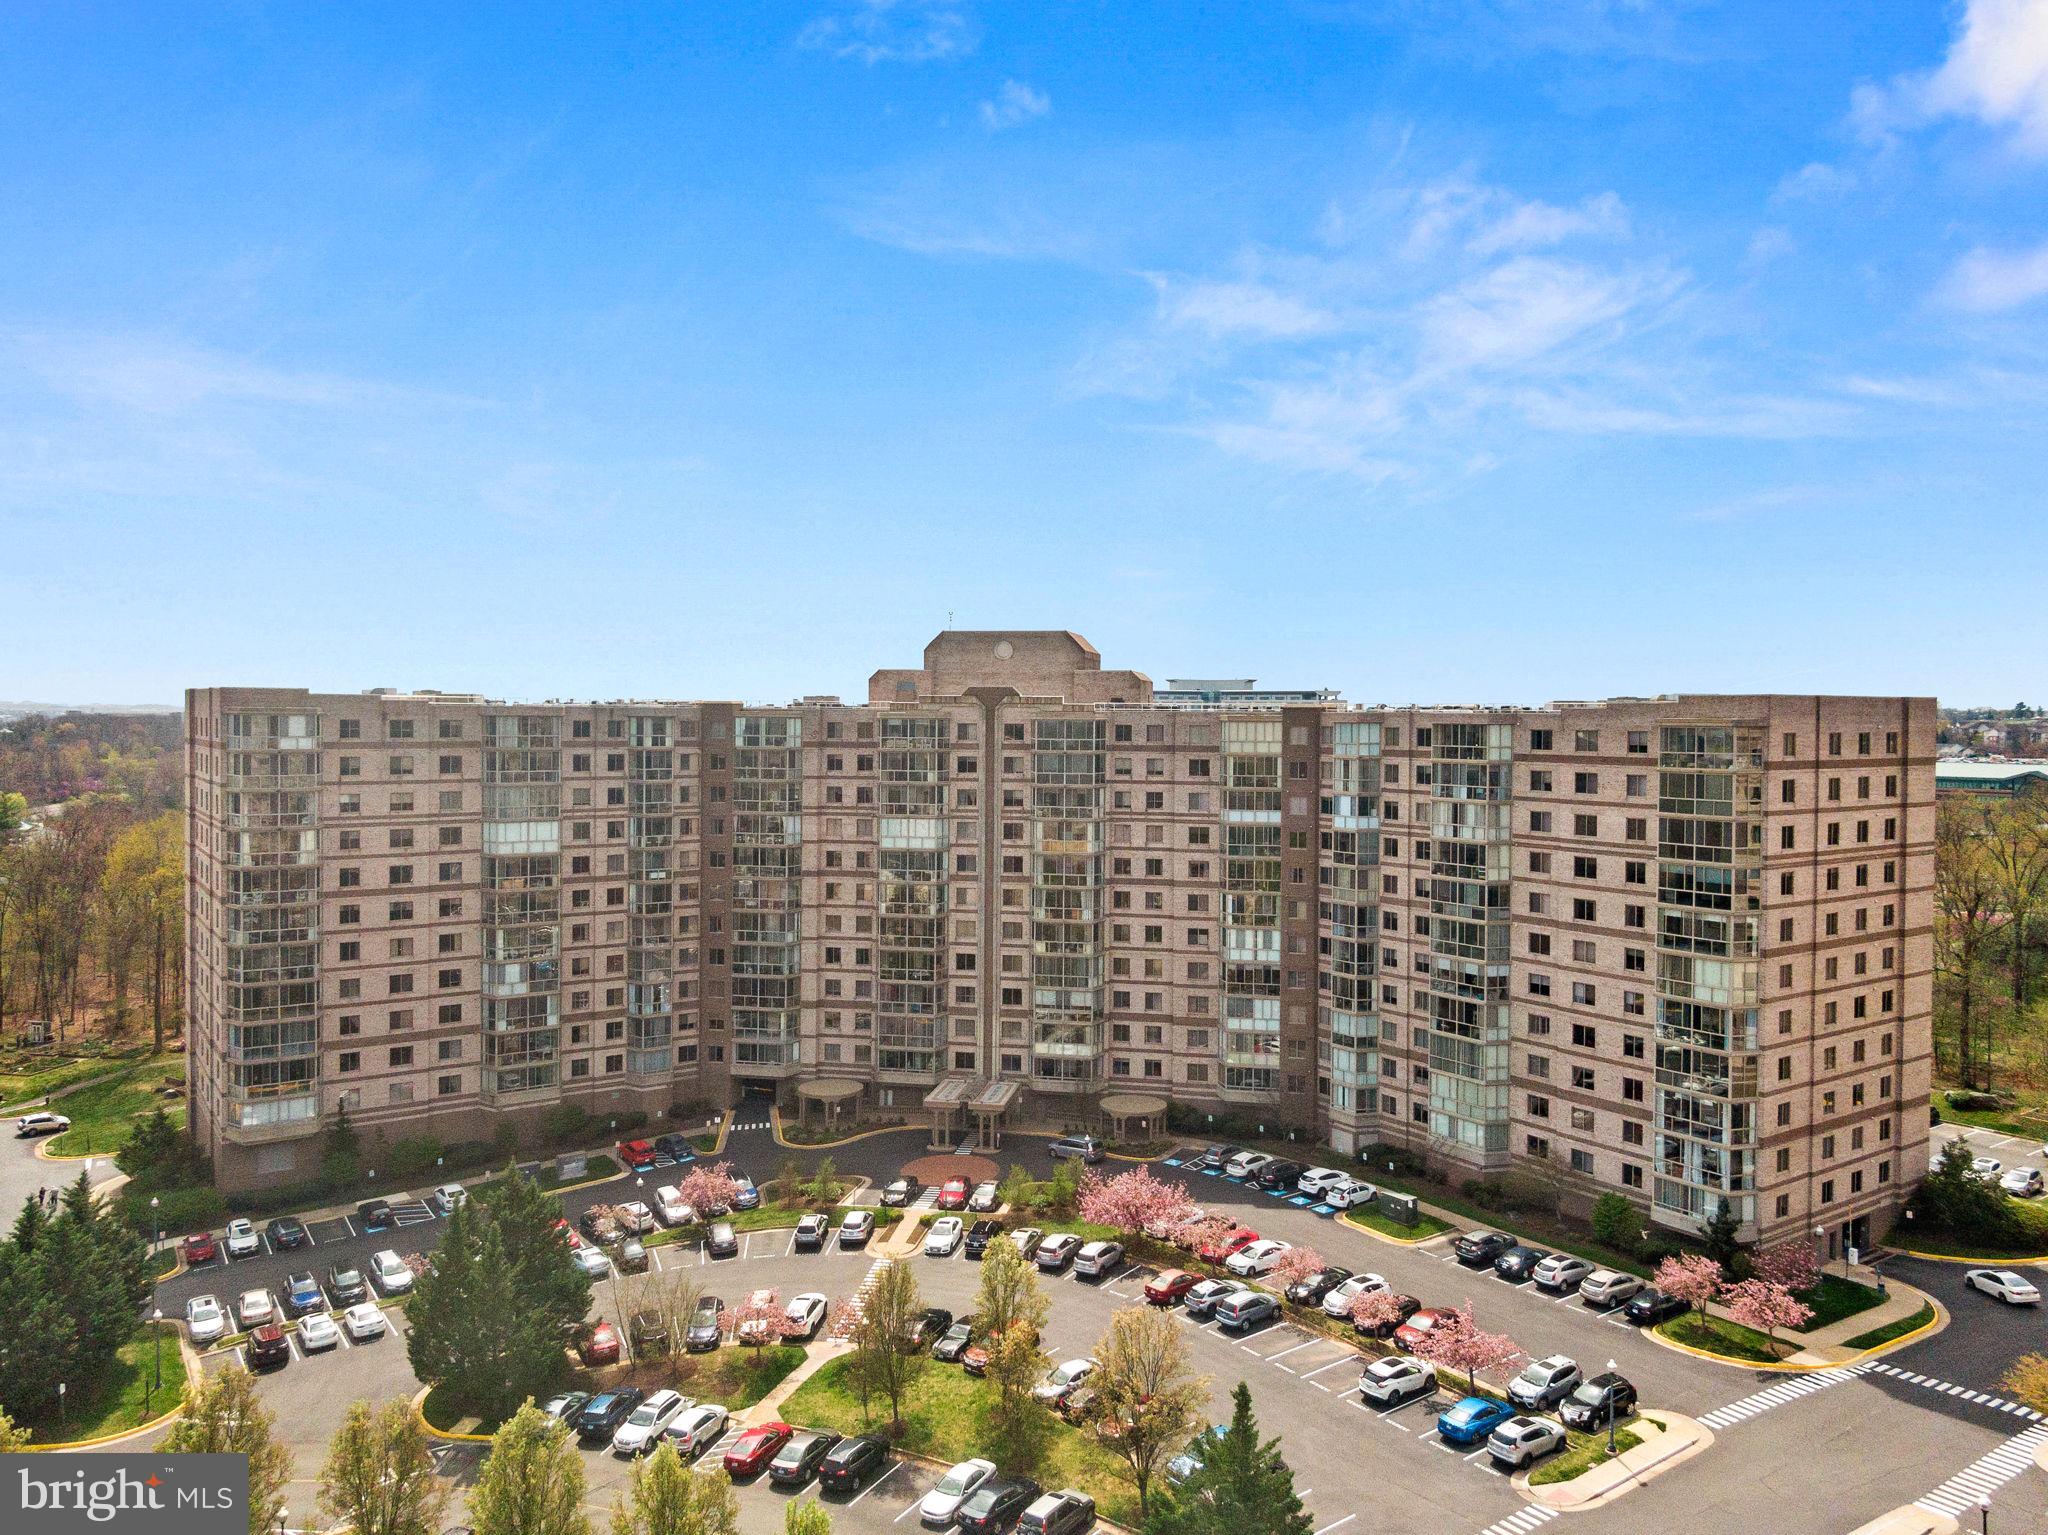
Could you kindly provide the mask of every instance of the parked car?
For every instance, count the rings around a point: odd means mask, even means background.
[[[966,1208],[971,1186],[965,1177],[948,1178],[941,1186],[935,1200],[935,1207],[942,1211],[958,1211]]]
[[[905,1352],[914,1352],[930,1348],[954,1325],[955,1317],[951,1311],[940,1307],[928,1307],[922,1313],[905,1342]]]
[[[1528,1281],[1538,1265],[1554,1255],[1549,1249],[1519,1242],[1499,1255],[1493,1262],[1493,1270],[1498,1277],[1508,1282],[1517,1284]]]
[[[1041,1228],[1027,1226],[1010,1232],[1010,1237],[1022,1256],[1028,1259],[1034,1258],[1046,1235]]]
[[[1594,1271],[1594,1265],[1582,1258],[1570,1254],[1556,1253],[1537,1264],[1531,1275],[1532,1282],[1537,1289],[1554,1294],[1564,1294],[1576,1291],[1581,1282]]]
[[[36,1111],[20,1116],[15,1123],[16,1138],[32,1138],[60,1134],[69,1129],[71,1122],[67,1116],[49,1111]]]
[[[2011,1168],[1999,1178],[1999,1186],[2009,1195],[2021,1198],[2040,1197],[2044,1190],[2044,1182],[2041,1170],[2035,1167],[2027,1166]]]
[[[1220,1144],[1208,1144],[1198,1156],[1192,1159],[1189,1165],[1199,1168],[1221,1170],[1226,1167],[1232,1158],[1241,1154],[1241,1148]]]
[[[1074,1272],[1077,1277],[1101,1279],[1116,1269],[1124,1262],[1125,1250],[1121,1243],[1113,1240],[1099,1240],[1083,1244],[1075,1255]]]
[[[990,1349],[995,1340],[993,1336],[985,1336],[979,1341],[972,1343],[961,1356],[961,1365],[966,1374],[977,1377],[984,1377],[990,1358]],[[1027,1325],[1035,1342],[1037,1335],[1035,1329],[1029,1329],[1027,1323],[1018,1325]]]
[[[285,1331],[279,1323],[272,1321],[250,1330],[246,1350],[249,1367],[253,1370],[286,1365],[290,1358],[290,1350]]]
[[[1075,1256],[1082,1245],[1082,1239],[1077,1235],[1066,1233],[1056,1233],[1045,1238],[1038,1247],[1033,1259],[1041,1271],[1056,1272],[1064,1268]]]
[[[591,1392],[572,1391],[559,1394],[547,1401],[540,1409],[545,1416],[555,1421],[569,1424],[573,1429],[574,1421],[590,1398]]]
[[[594,1443],[608,1443],[619,1428],[644,1399],[644,1393],[636,1387],[623,1387],[599,1393],[590,1398],[578,1414],[576,1425],[579,1436],[586,1441]]]
[[[785,1308],[785,1315],[789,1323],[798,1330],[791,1336],[806,1342],[816,1338],[828,1314],[829,1302],[824,1294],[817,1292],[803,1292],[792,1298]]]
[[[691,1352],[716,1350],[722,1340],[725,1323],[725,1303],[717,1295],[704,1295],[699,1297],[685,1333],[686,1350]]]
[[[679,1187],[665,1184],[657,1189],[654,1202],[657,1215],[664,1225],[672,1227],[693,1223],[696,1214],[682,1197]]]
[[[439,1186],[434,1190],[432,1198],[434,1203],[444,1215],[450,1215],[468,1200],[468,1191],[460,1184],[450,1183]]]
[[[587,1367],[600,1367],[618,1363],[621,1357],[621,1342],[619,1333],[614,1324],[607,1320],[600,1320],[583,1328],[578,1343],[578,1355]]]
[[[192,1297],[186,1304],[185,1319],[190,1339],[195,1345],[218,1341],[227,1332],[227,1316],[217,1297],[207,1294]]]
[[[1020,1535],[1088,1535],[1097,1522],[1094,1499],[1071,1488],[1056,1492],[1044,1494],[1025,1511],[1016,1527]]]
[[[326,1278],[326,1286],[331,1302],[338,1307],[346,1307],[368,1299],[368,1286],[360,1271],[353,1264],[337,1263],[330,1266]]]
[[[650,1206],[640,1201],[627,1201],[613,1207],[622,1231],[636,1235],[643,1235],[656,1229],[657,1220]]]
[[[342,1321],[351,1341],[359,1343],[384,1334],[388,1329],[388,1323],[381,1308],[369,1301],[363,1301],[349,1307],[343,1314]]]
[[[225,1231],[225,1247],[230,1260],[256,1256],[262,1249],[261,1235],[249,1219],[237,1218],[229,1222]]]
[[[394,1214],[389,1201],[382,1198],[372,1198],[359,1203],[356,1209],[356,1224],[359,1232],[366,1234],[381,1230],[393,1224]]]
[[[665,1432],[665,1436],[686,1461],[700,1455],[723,1435],[729,1422],[728,1410],[721,1403],[701,1402],[687,1408],[672,1421]]]
[[[729,1222],[721,1221],[711,1225],[706,1238],[706,1249],[710,1257],[715,1259],[737,1256],[740,1244],[736,1229]]]
[[[1638,1276],[1608,1269],[1597,1269],[1580,1282],[1579,1295],[1586,1304],[1603,1309],[1611,1309],[1630,1300],[1645,1288],[1645,1282]]]
[[[1531,1361],[1508,1383],[1507,1394],[1516,1405],[1533,1410],[1548,1410],[1556,1406],[1582,1383],[1583,1374],[1577,1362],[1566,1356],[1553,1355]]]
[[[829,1233],[829,1221],[825,1215],[813,1212],[800,1217],[794,1232],[793,1244],[794,1250],[822,1250]]]
[[[635,1357],[643,1359],[660,1357],[670,1352],[671,1340],[667,1325],[660,1311],[644,1310],[634,1313],[629,1319],[627,1328]]]
[[[675,1389],[663,1388],[645,1398],[620,1424],[613,1434],[610,1447],[615,1455],[636,1457],[658,1446],[666,1427],[691,1403]]]
[[[829,1431],[805,1431],[792,1436],[769,1462],[768,1472],[771,1483],[784,1486],[800,1486],[810,1481],[819,1469],[825,1457],[839,1441],[840,1435]]]
[[[1517,1245],[1516,1239],[1505,1232],[1483,1229],[1460,1235],[1451,1246],[1457,1261],[1464,1266],[1478,1268],[1491,1266],[1501,1255]]]
[[[1213,1424],[1192,1439],[1184,1450],[1169,1459],[1164,1469],[1165,1478],[1173,1487],[1182,1485],[1205,1464],[1209,1456],[1227,1435],[1229,1424]]]
[[[186,1236],[181,1245],[183,1260],[188,1268],[213,1262],[219,1255],[218,1245],[211,1233],[203,1232]]]
[[[875,1217],[871,1212],[864,1210],[851,1210],[843,1217],[838,1230],[838,1239],[842,1248],[862,1246],[871,1238],[875,1227]]]
[[[1093,1164],[1102,1161],[1104,1153],[1100,1144],[1094,1137],[1086,1135],[1070,1135],[1060,1137],[1050,1142],[1047,1148],[1049,1157],[1054,1161],[1071,1159]]]
[[[1241,1332],[1280,1315],[1280,1302],[1268,1292],[1246,1289],[1218,1301],[1214,1311],[1219,1326],[1222,1330]]]
[[[1286,1287],[1285,1298],[1291,1303],[1304,1306],[1319,1305],[1326,1295],[1353,1276],[1350,1270],[1340,1267],[1326,1267]]]
[[[1269,1271],[1285,1253],[1291,1250],[1292,1244],[1274,1239],[1261,1239],[1244,1245],[1225,1260],[1224,1267],[1230,1273],[1246,1277],[1262,1275]]]
[[[375,1285],[387,1296],[408,1292],[413,1288],[414,1276],[412,1269],[394,1250],[384,1249],[373,1254],[369,1264]]]
[[[1357,1334],[1385,1342],[1394,1337],[1398,1331],[1420,1308],[1420,1301],[1412,1295],[1400,1294],[1394,1296],[1394,1311],[1390,1318],[1369,1323],[1354,1319],[1353,1326]]]
[[[963,1319],[954,1322],[931,1347],[931,1356],[940,1362],[958,1363],[973,1341],[974,1334],[971,1322]]]
[[[1452,1445],[1470,1445],[1487,1439],[1494,1430],[1514,1416],[1513,1408],[1490,1397],[1471,1395],[1461,1399],[1437,1416],[1438,1439]]]
[[[863,1435],[839,1440],[826,1454],[818,1469],[818,1479],[821,1486],[835,1492],[855,1492],[890,1463],[887,1443],[878,1436]]]
[[[945,1215],[933,1222],[926,1235],[923,1249],[925,1256],[942,1257],[951,1256],[961,1243],[964,1230],[962,1221],[957,1216]]]
[[[327,1309],[326,1299],[314,1274],[310,1270],[287,1275],[283,1303],[287,1316],[296,1318]]]
[[[967,1209],[972,1213],[989,1213],[998,1209],[1001,1203],[998,1184],[993,1181],[984,1181],[974,1186],[967,1203]]]
[[[776,1292],[771,1288],[759,1288],[749,1294],[741,1309],[748,1316],[736,1325],[733,1336],[735,1343],[761,1345],[768,1342],[771,1329],[769,1309],[775,1304]]]
[[[1305,1168],[1296,1180],[1297,1191],[1303,1194],[1318,1196],[1327,1188],[1348,1180],[1349,1175],[1342,1170],[1320,1166]]]
[[[743,1174],[734,1174],[735,1191],[733,1201],[733,1209],[741,1211],[756,1209],[760,1204],[760,1191],[750,1176]]]
[[[918,1506],[921,1523],[942,1527],[952,1524],[966,1498],[994,1474],[995,1468],[991,1462],[977,1458],[957,1463],[949,1469],[925,1496]]]
[[[326,1351],[338,1347],[341,1340],[341,1329],[327,1311],[318,1311],[305,1316],[299,1323],[298,1337],[301,1350],[307,1354]]]
[[[1280,1159],[1263,1164],[1247,1181],[1263,1190],[1293,1190],[1300,1176],[1309,1170],[1305,1164],[1287,1159]]]
[[[2034,1283],[2010,1269],[1999,1270],[1979,1268],[1966,1271],[1964,1278],[1967,1287],[2012,1305],[2039,1305],[2041,1292]]]
[[[308,1244],[308,1234],[302,1222],[295,1217],[284,1216],[271,1219],[264,1230],[273,1251],[294,1251]]]
[[[1971,1170],[1974,1175],[1987,1181],[1995,1179],[2002,1169],[2002,1163],[1997,1159],[1984,1156],[1979,1156],[1972,1159]]]
[[[884,1187],[878,1203],[884,1208],[906,1208],[920,1197],[923,1187],[920,1180],[903,1175]]]
[[[968,1535],[1005,1535],[1030,1505],[1038,1499],[1042,1490],[1036,1482],[1028,1479],[998,1480],[991,1478],[983,1482],[961,1504],[955,1522]]]
[[[1569,1428],[1588,1431],[1604,1426],[1610,1421],[1621,1422],[1633,1413],[1637,1400],[1636,1388],[1627,1379],[1616,1373],[1606,1372],[1584,1382],[1563,1403],[1560,1415]]]
[[[1379,1274],[1367,1272],[1350,1276],[1335,1286],[1322,1297],[1321,1304],[1326,1314],[1338,1317],[1349,1316],[1351,1301],[1359,1294],[1376,1292],[1388,1288],[1387,1281]]]
[[[1230,1179],[1241,1180],[1249,1177],[1259,1169],[1276,1159],[1272,1155],[1254,1151],[1238,1151],[1226,1162],[1223,1169],[1223,1176]]]
[[[1239,1281],[1230,1279],[1210,1279],[1200,1281],[1187,1291],[1183,1305],[1187,1316],[1200,1320],[1213,1318],[1215,1306],[1224,1298],[1249,1288]]]
[[[1379,1406],[1393,1406],[1434,1392],[1437,1384],[1434,1365],[1399,1355],[1379,1359],[1366,1366],[1361,1376],[1359,1390],[1362,1398]]]
[[[609,1257],[601,1247],[585,1244],[575,1248],[571,1253],[572,1262],[583,1272],[594,1280],[604,1279],[611,1271],[612,1265]]]
[[[251,1289],[242,1293],[238,1301],[236,1311],[239,1328],[244,1331],[277,1320],[275,1307],[268,1289]]]
[[[989,1244],[1001,1237],[1002,1229],[999,1223],[992,1219],[983,1219],[975,1222],[967,1231],[963,1249],[966,1259],[975,1260],[983,1258]]]
[[[617,1143],[617,1153],[621,1162],[630,1169],[636,1171],[645,1171],[654,1167],[658,1156],[652,1143],[644,1139],[633,1139]]]
[[[1147,1302],[1156,1305],[1175,1305],[1181,1303],[1199,1281],[1199,1275],[1181,1269],[1168,1269],[1156,1275],[1146,1283],[1143,1293]]]
[[[611,1207],[598,1204],[584,1210],[578,1218],[577,1224],[582,1236],[592,1242],[608,1245],[617,1241],[622,1234],[620,1224]]]
[[[1653,1288],[1647,1288],[1638,1293],[1623,1307],[1622,1314],[1625,1321],[1635,1326],[1652,1326],[1683,1315],[1693,1308],[1686,1302]]]
[[[654,1147],[658,1158],[666,1158],[677,1164],[688,1164],[696,1161],[696,1155],[687,1138],[679,1133],[669,1132],[655,1138]]]
[[[1053,1367],[1033,1390],[1034,1398],[1048,1406],[1055,1407],[1083,1383],[1098,1367],[1093,1358],[1076,1358]]]
[[[1419,1309],[1395,1330],[1394,1342],[1402,1348],[1410,1350],[1441,1322],[1456,1315],[1456,1313],[1434,1308]]]
[[[1499,1426],[1488,1437],[1487,1448],[1491,1461],[1514,1470],[1524,1469],[1543,1456],[1562,1449],[1566,1442],[1566,1433],[1562,1426],[1551,1420],[1518,1414]]]
[[[622,1242],[613,1261],[620,1273],[635,1274],[644,1272],[650,1267],[650,1259],[646,1246],[639,1237],[633,1236]]]
[[[1320,1196],[1321,1202],[1337,1209],[1358,1208],[1373,1202],[1379,1195],[1375,1185],[1359,1179],[1346,1177],[1343,1181],[1326,1186]]]

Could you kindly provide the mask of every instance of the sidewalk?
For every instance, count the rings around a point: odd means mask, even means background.
[[[1714,1434],[1692,1418],[1657,1409],[1630,1425],[1644,1435],[1643,1442],[1567,1481],[1538,1485],[1530,1483],[1528,1471],[1515,1474],[1515,1488],[1533,1501],[1560,1511],[1577,1511],[1605,1505],[1714,1444]],[[1665,1425],[1660,1431],[1653,1419]]]
[[[781,1407],[806,1381],[828,1362],[853,1352],[853,1344],[843,1340],[834,1340],[810,1346],[804,1361],[755,1404],[733,1415],[733,1422],[742,1429],[777,1420]]]
[[[1796,1335],[1802,1346],[1783,1360],[1782,1364],[1809,1367],[1823,1367],[1844,1364],[1864,1357],[1870,1350],[1849,1348],[1848,1340],[1917,1315],[1923,1306],[1932,1305],[1935,1315],[1926,1327],[1934,1330],[1946,1325],[1949,1315],[1939,1302],[1915,1287],[1887,1277],[1860,1265],[1848,1271],[1846,1278],[1873,1287],[1883,1283],[1888,1294],[1879,1304],[1809,1333]],[[1709,1304],[1709,1314],[1732,1320],[1723,1306]],[[1890,1348],[1920,1334],[1908,1334],[1878,1347]]]

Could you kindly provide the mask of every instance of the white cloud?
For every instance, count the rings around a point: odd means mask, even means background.
[[[976,30],[965,7],[945,0],[843,0],[838,7],[807,22],[798,37],[799,45],[864,63],[940,61],[971,54],[979,42]]]
[[[1977,248],[1962,257],[1951,270],[1939,296],[1949,306],[1973,312],[1994,312],[2014,308],[2048,295],[2048,242],[2029,250],[2001,251]]]
[[[1497,266],[1428,301],[1420,311],[1424,362],[1432,368],[1497,369],[1529,365],[1596,329],[1614,324],[1644,303],[1670,296],[1684,279],[1652,270],[1602,271],[1543,258],[1521,257]]]
[[[990,131],[1000,131],[1047,115],[1052,108],[1049,95],[1021,81],[1005,80],[994,100],[983,100],[978,108],[982,122]]]
[[[1168,327],[1193,329],[1212,337],[1301,338],[1324,333],[1336,327],[1336,317],[1303,298],[1256,281],[1181,281],[1155,274],[1147,274],[1159,296],[1159,321]]]
[[[1866,132],[1881,137],[1902,128],[1944,117],[1966,117],[2011,132],[2013,145],[2024,154],[2048,155],[2048,5],[2039,0],[1966,0],[1960,27],[1941,66],[1931,72],[1898,76],[1887,86],[1866,85],[1855,92],[1853,117]]]
[[[1745,250],[1744,264],[1751,269],[1760,269],[1791,253],[1797,247],[1789,231],[1779,226],[1762,226],[1754,232]]]
[[[1843,195],[1857,188],[1860,179],[1855,173],[1823,162],[1811,162],[1782,178],[1772,194],[1774,201],[1822,200]]]
[[[1580,236],[1626,237],[1630,230],[1629,216],[1619,197],[1611,191],[1587,198],[1577,208],[1564,208],[1540,201],[1520,203],[1468,241],[1466,248],[1476,254],[1485,255],[1511,250],[1549,247]]]

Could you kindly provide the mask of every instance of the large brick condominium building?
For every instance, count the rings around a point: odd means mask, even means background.
[[[505,703],[456,694],[217,688],[188,693],[191,1083],[195,1132],[227,1186],[310,1176],[324,1123],[344,1107],[367,1135],[481,1139],[567,1100],[600,1114],[735,1102],[743,1093],[980,1125],[1073,1122],[1147,1096],[1305,1131],[1337,1153],[1401,1144],[1474,1171],[1545,1170],[1576,1198],[1620,1189],[1666,1225],[1692,1226],[1726,1197],[1756,1235],[1866,1245],[1927,1166],[1935,704],[1923,698],[1686,695],[1521,707],[1353,707],[1324,692],[1260,692],[1244,682],[1153,685],[1065,631],[950,632],[931,641],[921,668],[876,671],[866,701]]]

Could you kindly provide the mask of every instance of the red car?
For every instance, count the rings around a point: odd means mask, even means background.
[[[202,1232],[186,1237],[182,1244],[183,1257],[188,1267],[214,1261],[219,1255],[218,1243],[211,1233]]]
[[[780,1450],[797,1431],[792,1425],[778,1421],[756,1426],[744,1433],[723,1456],[723,1466],[730,1476],[747,1476],[757,1474]]]
[[[1157,1305],[1172,1305],[1180,1303],[1199,1280],[1199,1276],[1191,1272],[1178,1269],[1169,1269],[1159,1274],[1145,1285],[1143,1294],[1147,1302]]]
[[[565,1218],[557,1218],[553,1224],[554,1229],[564,1235],[568,1246],[572,1252],[584,1246],[583,1239]]]
[[[1248,1228],[1238,1227],[1221,1240],[1205,1243],[1198,1249],[1197,1256],[1210,1263],[1220,1263],[1251,1243],[1260,1240],[1258,1233]]]
[[[964,1210],[970,1193],[970,1182],[964,1178],[952,1178],[945,1181],[936,1197],[936,1209],[943,1211],[953,1211]]]
[[[248,1337],[247,1356],[250,1367],[256,1369],[286,1365],[290,1359],[290,1350],[283,1327],[273,1322],[254,1328]]]
[[[578,1344],[579,1354],[585,1365],[593,1367],[618,1363],[621,1356],[621,1343],[617,1329],[610,1321],[599,1321],[585,1330]]]
[[[618,1154],[627,1167],[637,1171],[646,1171],[655,1165],[657,1154],[651,1142],[644,1139],[636,1139],[619,1143],[617,1147]]]
[[[1438,1309],[1423,1309],[1415,1312],[1394,1332],[1394,1342],[1403,1349],[1411,1350],[1440,1322],[1456,1314]]]

